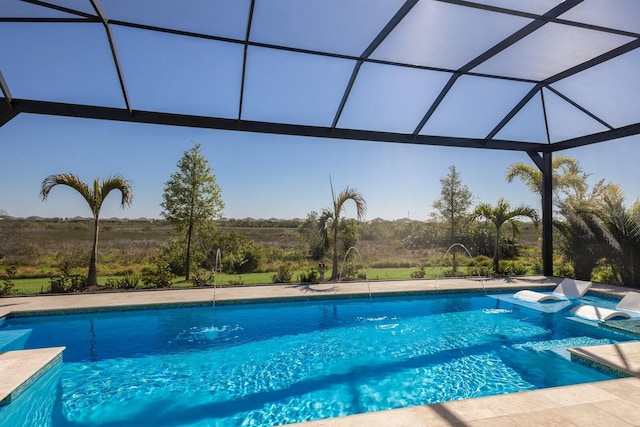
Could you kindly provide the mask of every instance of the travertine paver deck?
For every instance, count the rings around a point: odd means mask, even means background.
[[[350,427],[373,426],[397,427],[436,426],[577,426],[611,427],[640,425],[640,381],[637,377],[606,381],[486,397],[361,414],[345,417],[321,420],[298,424],[301,427]]]
[[[20,350],[0,353],[0,404],[5,404],[10,402],[16,396],[27,386],[34,381],[53,364],[61,360],[64,347],[49,348],[30,350]]]
[[[633,376],[640,376],[640,342],[630,342],[618,344],[593,346],[569,349],[573,359],[585,359],[592,362],[595,365],[602,365]]]
[[[399,426],[527,426],[550,425],[577,426],[640,426],[640,379],[632,377],[622,379],[451,402],[363,414],[304,423],[306,427]],[[375,281],[343,284],[281,285],[209,288],[50,296],[0,298],[0,317],[10,314],[20,315],[44,312],[107,309],[153,305],[223,303],[261,300],[327,298],[356,295],[459,291],[487,290],[491,291],[544,288],[552,289],[561,279],[538,276],[521,278],[475,279],[456,279],[389,281]],[[612,346],[600,346],[573,350],[582,355],[619,370],[625,366],[632,375],[640,372],[640,343],[625,343]],[[2,363],[3,357],[12,360],[29,360],[26,364],[38,365],[38,359],[48,349],[14,352],[0,353],[0,378],[4,378],[9,366]],[[590,292],[621,296],[628,292],[627,288],[595,284]],[[40,366],[51,363],[45,360]],[[62,349],[50,349],[55,353]]]
[[[291,298],[298,299],[344,297],[352,295],[385,294],[483,290],[483,286],[488,290],[504,290],[528,288],[552,288],[560,279],[547,278],[540,276],[533,276],[514,279],[504,278],[482,280],[478,279],[453,279],[361,282],[309,284],[293,284],[231,287],[227,286],[214,289],[210,287],[203,288],[169,289],[125,292],[107,292],[66,295],[47,295],[27,297],[0,298],[0,317],[9,314],[18,315],[25,313],[125,307],[136,307],[148,305],[207,303],[239,301],[274,300]]]

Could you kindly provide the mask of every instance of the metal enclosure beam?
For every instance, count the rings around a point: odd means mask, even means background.
[[[549,146],[545,144],[522,142],[507,140],[489,140],[475,138],[420,135],[326,127],[242,120],[223,118],[135,110],[131,113],[124,108],[101,107],[45,101],[14,99],[12,105],[16,113],[26,113],[107,120],[199,128],[300,136],[378,142],[405,143],[451,147],[490,149],[513,151],[532,151],[539,152],[547,150]]]
[[[350,94],[352,90],[361,67],[364,62],[378,47],[418,2],[418,0],[407,0],[394,16],[391,19],[364,51],[355,66],[335,116],[331,127],[335,128],[341,116]]]
[[[122,94],[127,109],[131,114],[132,109],[124,77],[117,50],[106,13],[105,13],[98,0],[90,0],[90,1],[100,20],[104,28],[108,41],[112,55],[114,66],[116,70],[120,85]]]
[[[12,108],[8,102],[0,101],[0,127],[1,127],[15,117],[18,113],[18,111]]]
[[[0,71],[0,89],[6,101],[6,102],[10,107],[13,98],[8,86],[5,80],[1,70]]]
[[[552,199],[553,195],[552,156],[551,152],[545,152],[541,155],[536,152],[526,152],[542,173],[542,240],[542,254],[543,274],[546,276],[553,276],[553,206]]]
[[[575,148],[598,143],[627,137],[640,134],[640,122],[606,131],[557,142],[551,145],[554,152],[571,148]]]

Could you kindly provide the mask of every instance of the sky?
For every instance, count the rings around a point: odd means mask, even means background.
[[[516,162],[531,162],[526,153],[356,141],[333,140],[210,130],[33,115],[19,115],[0,129],[0,209],[13,216],[70,217],[91,215],[86,203],[74,190],[61,186],[54,188],[45,203],[38,198],[42,180],[50,174],[75,173],[86,183],[118,173],[133,183],[133,205],[123,211],[119,206],[119,193],[114,193],[107,198],[101,213],[101,218],[160,218],[163,188],[171,173],[177,171],[177,163],[184,151],[199,142],[221,189],[225,207],[223,215],[229,218],[304,218],[311,211],[318,211],[331,205],[330,177],[337,193],[348,186],[361,192],[368,203],[367,219],[381,218],[389,220],[405,218],[427,220],[441,189],[440,178],[447,176],[449,165],[454,165],[478,202],[495,203],[500,196],[505,198],[513,205],[526,204],[539,209],[539,198],[518,181],[507,183],[504,178],[507,167]],[[637,157],[639,138],[633,138],[571,150],[565,153],[577,159],[590,177],[591,183],[604,179],[621,185],[630,204],[639,198]],[[345,214],[353,218],[356,209],[349,203]]]
[[[514,206],[524,204],[540,209],[540,200],[519,181],[505,182],[505,172],[513,162],[532,163],[526,153],[260,134],[22,114],[0,127],[0,210],[17,217],[90,217],[86,202],[70,188],[56,187],[44,203],[38,196],[42,180],[51,174],[74,173],[86,182],[120,173],[133,184],[133,206],[120,210],[118,194],[108,196],[100,217],[160,218],[163,187],[184,151],[199,142],[217,179],[226,206],[222,214],[229,218],[300,218],[331,205],[330,178],[337,193],[348,186],[361,192],[368,204],[367,219],[428,219],[450,166],[455,166],[478,203],[494,203],[502,196]],[[112,31],[133,109],[230,118],[238,118],[243,57],[243,45],[153,32],[112,24]],[[0,23],[0,69],[13,97],[124,108],[124,102],[102,24]],[[248,47],[242,119],[330,127],[355,65],[353,59],[273,51],[262,46]],[[255,2],[251,41],[359,56],[404,1],[398,0],[327,0],[312,2],[281,0],[277,2]],[[445,2],[421,1],[372,54],[371,58],[456,69],[530,21],[520,16],[501,16],[486,10],[456,7]],[[451,75],[444,72],[366,62],[360,70],[337,127],[411,133]],[[479,71],[503,70],[540,80],[627,42],[632,38],[624,35],[597,36],[595,31],[552,23],[481,65]],[[458,79],[442,104],[419,133],[483,138],[534,85],[529,83],[465,76]],[[640,104],[640,86],[635,83],[640,72],[640,48],[554,84],[553,88],[618,127],[636,122]],[[192,9],[183,9],[180,2],[102,0],[108,17],[191,31],[214,31],[216,36],[244,39],[248,1],[193,2]],[[629,206],[640,197],[637,164],[640,136],[562,152],[577,159],[593,184],[601,179],[621,185]],[[578,110],[547,88],[543,90],[551,140],[556,141],[603,130],[603,125]],[[496,137],[542,143],[546,137],[540,96],[535,96]],[[594,10],[580,4],[568,17],[596,25],[614,21],[630,31],[638,31],[640,8],[627,2],[625,8]],[[64,16],[64,12],[45,10],[29,3],[10,0],[0,16]],[[541,13],[558,4],[560,0],[546,0],[533,3],[503,3]],[[93,13],[89,1],[55,0],[59,4]],[[346,216],[355,216],[354,205],[347,204]]]

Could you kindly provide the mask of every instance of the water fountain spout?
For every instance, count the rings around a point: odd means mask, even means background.
[[[221,256],[221,251],[219,248],[216,250],[213,269],[213,305],[215,308],[216,296],[216,287],[217,273],[221,273],[222,269]]]
[[[436,266],[440,267],[444,259],[449,253],[453,248],[458,247],[462,248],[467,254],[472,261],[476,269],[477,274],[482,286],[483,294],[486,295],[486,291],[485,287],[484,280],[480,274],[480,270],[469,250],[461,243],[453,243],[449,247],[445,253],[441,258],[439,264]]]
[[[343,269],[350,252],[353,250],[357,253],[360,260],[360,264],[364,266],[363,260],[361,254],[357,248],[352,246],[353,247],[349,247],[345,254],[343,261]],[[370,286],[368,278],[367,279],[367,285],[370,298],[371,300],[372,296]],[[338,283],[342,282],[341,281],[342,273],[342,269],[339,274]],[[365,278],[366,276],[366,270],[365,272]]]

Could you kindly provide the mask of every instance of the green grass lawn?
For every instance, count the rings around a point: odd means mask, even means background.
[[[27,279],[13,279],[13,280],[17,294],[22,295],[30,295],[48,292],[50,289],[50,282],[49,278],[31,278]]]
[[[412,267],[413,268],[370,268],[366,270],[367,278],[371,280],[402,280],[411,278],[411,274],[417,269]],[[443,277],[443,270],[451,268],[449,267],[445,268],[441,267],[436,267],[432,268],[428,267],[425,270],[425,278],[431,279]]]
[[[244,285],[265,284],[271,284],[272,280],[273,272],[263,272],[261,273],[252,273],[240,275],[224,274],[220,274],[216,275],[216,286],[227,286],[240,282]],[[42,293],[46,293],[50,291],[50,278],[29,278],[27,279],[14,279],[15,289],[18,295],[32,295]],[[416,270],[415,268],[369,268],[365,270],[368,280],[398,280],[409,279],[412,272]],[[444,268],[425,268],[425,278],[434,278],[443,277],[443,272]],[[184,277],[176,277],[173,282],[172,288],[184,288],[193,286],[191,282],[186,282]],[[302,270],[292,271],[292,283],[299,283],[299,275],[305,272]],[[103,286],[106,283],[108,276],[99,276],[98,283]],[[143,289],[146,287],[141,283],[137,289]]]

